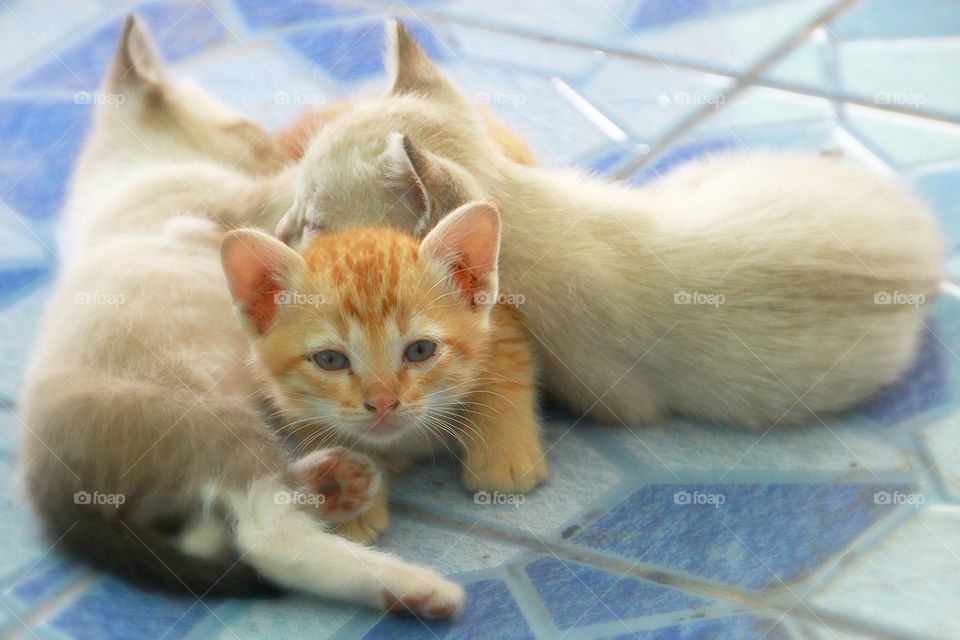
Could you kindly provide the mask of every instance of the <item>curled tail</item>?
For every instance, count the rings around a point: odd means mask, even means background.
[[[188,555],[160,533],[111,515],[96,506],[69,504],[65,509],[63,505],[40,509],[47,534],[62,548],[96,568],[115,574],[144,589],[170,592],[197,597],[222,597],[245,598],[279,596],[283,591],[259,575],[252,567],[239,561],[217,561]]]

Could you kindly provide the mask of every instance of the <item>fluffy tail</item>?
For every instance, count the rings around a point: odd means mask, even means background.
[[[97,568],[113,573],[144,589],[165,591],[197,597],[231,597],[238,598],[273,597],[283,593],[278,587],[262,578],[252,567],[239,561],[216,561],[187,555],[164,536],[153,530],[135,525],[118,517],[113,517],[94,505],[71,505],[67,508],[43,509],[42,517],[48,534],[52,540],[59,540],[58,546]]]

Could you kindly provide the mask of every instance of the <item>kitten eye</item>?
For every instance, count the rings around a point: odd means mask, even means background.
[[[347,368],[351,365],[346,355],[337,351],[329,350],[316,353],[312,357],[315,363],[323,369],[331,371],[342,370]]]
[[[435,352],[437,344],[430,340],[420,340],[413,343],[407,347],[404,353],[404,360],[413,363],[422,362],[428,360]]]
[[[324,232],[327,228],[321,223],[314,222],[310,221],[306,221],[304,225],[304,234],[316,234]]]

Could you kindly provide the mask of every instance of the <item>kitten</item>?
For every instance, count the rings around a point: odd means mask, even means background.
[[[797,154],[757,154],[716,158],[688,164],[645,189],[605,183],[571,171],[522,166],[505,158],[483,126],[474,105],[435,66],[400,23],[392,23],[388,56],[394,84],[385,97],[360,103],[318,133],[305,154],[294,207],[277,229],[294,245],[305,228],[331,231],[379,223],[422,233],[451,210],[471,200],[492,200],[503,215],[502,289],[526,297],[520,314],[539,345],[540,362],[548,388],[578,411],[602,421],[644,425],[671,410],[697,418],[757,428],[802,422],[857,405],[900,377],[913,360],[926,313],[938,291],[944,245],[933,218],[895,183],[835,160]]]
[[[332,441],[370,452],[395,467],[455,442],[463,447],[463,483],[472,490],[524,492],[546,477],[548,467],[541,448],[535,398],[533,357],[514,308],[496,303],[500,216],[487,204],[466,205],[444,218],[422,241],[388,228],[358,229],[339,233],[314,235],[302,256],[267,234],[250,229],[230,232],[223,244],[224,267],[239,315],[252,340],[254,353],[274,399],[303,447]],[[373,508],[338,531],[358,540],[373,541],[388,524],[384,494]]]
[[[220,262],[220,242],[226,228],[275,220],[285,203],[270,199],[273,179],[253,180],[249,174],[269,170],[268,154],[257,154],[266,134],[205,94],[167,73],[137,20],[129,17],[102,91],[123,97],[118,106],[99,105],[93,129],[79,163],[63,219],[76,249],[61,274],[43,322],[22,395],[21,413],[25,428],[20,466],[30,498],[56,545],[145,586],[160,586],[194,595],[256,595],[264,591],[261,576],[281,586],[391,610],[407,609],[429,618],[455,615],[463,600],[463,589],[430,571],[348,541],[326,530],[324,523],[354,518],[371,504],[380,480],[369,458],[341,449],[320,450],[292,464],[257,410],[257,385],[244,360],[249,346],[234,322]]]
[[[305,111],[273,138],[278,151],[285,159],[295,162],[301,160],[311,139],[318,133],[320,129],[351,109],[353,105],[352,100],[343,100],[322,109],[311,109]],[[506,156],[516,162],[523,164],[534,165],[536,161],[534,153],[518,135],[498,119],[487,108],[477,106],[486,127]]]

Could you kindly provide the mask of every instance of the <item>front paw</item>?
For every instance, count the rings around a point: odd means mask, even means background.
[[[307,491],[306,497],[314,499],[312,503],[321,519],[330,523],[342,523],[356,519],[372,508],[381,485],[380,473],[372,460],[363,454],[339,447],[316,451],[298,460],[292,467],[294,473]]]
[[[538,440],[526,443],[513,443],[499,448],[481,445],[468,450],[463,460],[462,480],[465,487],[471,491],[479,491],[509,493],[525,493],[533,489],[547,478],[549,471],[548,463]]]
[[[372,544],[378,540],[388,528],[389,520],[389,515],[386,498],[382,492],[374,496],[368,510],[353,519],[342,523],[334,527],[335,533],[349,540],[362,544]]]

